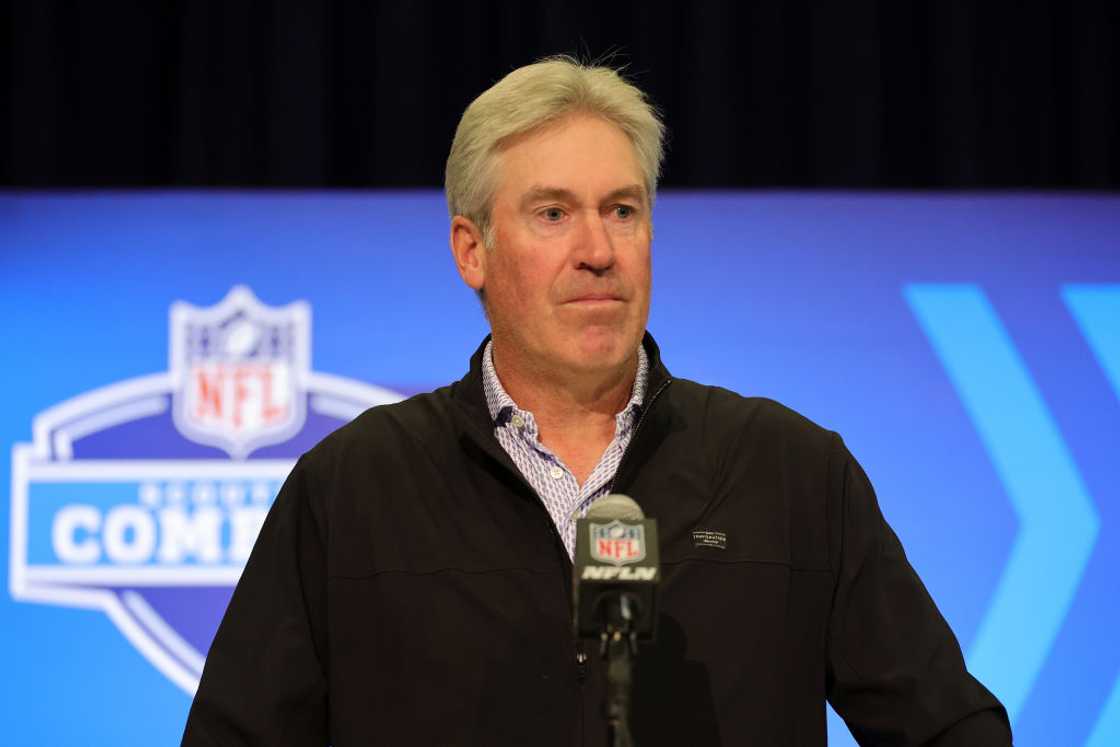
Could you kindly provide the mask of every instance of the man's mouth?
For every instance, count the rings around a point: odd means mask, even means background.
[[[624,300],[618,295],[606,293],[592,293],[578,296],[567,301],[564,303],[571,304],[597,304],[620,303]]]

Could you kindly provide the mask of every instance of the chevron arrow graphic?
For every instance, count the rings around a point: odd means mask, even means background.
[[[1066,616],[1100,529],[1098,516],[1081,477],[1051,415],[1016,348],[982,290],[972,284],[917,284],[904,287],[904,294],[960,398],[1004,486],[1020,525],[1010,555],[968,655],[970,669],[1002,699],[1013,722],[1021,711]]]
[[[1120,285],[1067,285],[1062,290],[1063,298],[1105,374],[1115,394],[1120,398]],[[1120,744],[1120,677],[1114,684],[1087,742],[1085,747],[1113,747]]]

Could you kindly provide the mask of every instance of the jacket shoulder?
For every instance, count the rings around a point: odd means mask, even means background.
[[[304,455],[301,461],[312,470],[330,470],[333,465],[356,458],[366,460],[381,459],[414,447],[418,441],[428,440],[435,434],[449,432],[453,425],[450,387],[443,387],[434,391],[415,395],[394,403],[379,405],[367,409],[351,421],[327,435]]]
[[[791,408],[773,399],[757,396],[746,396],[722,387],[702,384],[686,379],[675,379],[672,386],[677,388],[676,400],[685,412],[700,413],[704,431],[716,441],[737,441],[747,436],[751,440],[785,447],[796,446],[815,451],[828,452],[839,438],[836,433],[823,427]]]

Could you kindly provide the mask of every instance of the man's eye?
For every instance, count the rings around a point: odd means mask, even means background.
[[[623,219],[629,219],[635,214],[635,210],[632,206],[626,205],[617,205],[615,208],[616,217]]]
[[[549,222],[557,222],[564,217],[564,211],[559,208],[547,208],[542,212],[542,216]]]

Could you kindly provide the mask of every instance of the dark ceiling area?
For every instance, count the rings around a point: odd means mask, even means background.
[[[510,70],[546,55],[565,53],[618,66],[653,98],[668,124],[670,141],[663,186],[691,188],[1115,189],[1120,183],[1120,2],[808,2],[804,0],[654,4],[643,2],[317,2],[289,0],[103,3],[17,0],[0,11],[0,32],[8,36],[0,62],[0,184],[10,187],[268,187],[389,188],[439,186],[454,126],[469,100]]]

